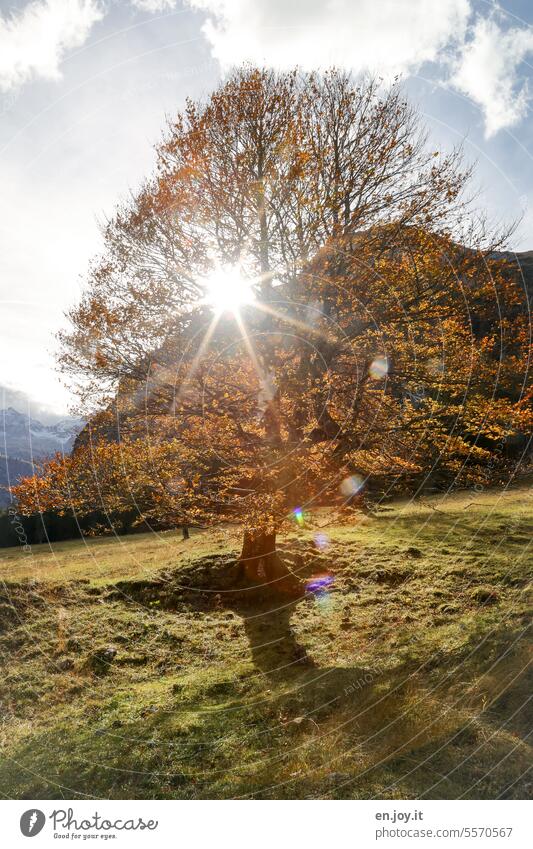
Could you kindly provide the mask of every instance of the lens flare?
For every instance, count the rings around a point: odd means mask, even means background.
[[[315,534],[314,538],[315,546],[321,550],[325,550],[330,546],[330,541],[328,535],[320,532]]]
[[[302,509],[298,507],[293,510],[293,515],[296,521],[299,525],[303,525],[305,521],[304,513],[303,513]]]
[[[364,482],[363,478],[358,474],[354,474],[343,480],[340,485],[340,490],[343,496],[347,498],[354,496],[363,489]]]
[[[374,359],[369,367],[369,373],[372,378],[376,380],[383,379],[387,374],[389,370],[389,362],[387,356],[379,356]]]
[[[433,358],[428,361],[428,370],[433,374],[440,375],[444,374],[445,370],[445,365],[443,361],[436,358]]]
[[[306,588],[308,592],[317,593],[325,592],[334,580],[334,576],[324,573],[311,577],[306,584]]]
[[[326,573],[321,573],[310,578],[306,583],[306,592],[313,595],[316,602],[322,613],[328,613],[331,607],[332,599],[329,589],[334,581],[334,577]]]

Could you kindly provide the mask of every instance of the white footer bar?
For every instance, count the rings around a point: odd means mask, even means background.
[[[369,847],[414,847],[424,845],[430,847],[523,847],[533,844],[531,832],[531,803],[524,801],[267,801],[0,801],[1,845],[6,847],[30,846],[34,849],[60,845],[135,847],[216,847],[220,849],[279,849],[312,849],[365,849]]]

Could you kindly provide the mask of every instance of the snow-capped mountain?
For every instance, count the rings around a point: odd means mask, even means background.
[[[22,476],[34,474],[33,461],[39,461],[52,456],[59,451],[65,454],[70,453],[77,435],[84,425],[83,420],[72,418],[65,418],[50,425],[46,425],[34,418],[18,411],[11,407],[0,411],[0,509],[7,507],[12,502],[8,487],[13,485]]]
[[[39,421],[10,407],[4,410],[0,410],[0,454],[24,460],[41,459],[51,456],[57,452],[67,453],[71,451],[76,436],[84,424],[82,420],[73,418],[65,418],[51,425],[44,425]]]

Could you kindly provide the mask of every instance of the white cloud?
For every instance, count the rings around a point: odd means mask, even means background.
[[[448,83],[479,105],[484,115],[486,137],[492,136],[500,130],[518,124],[527,112],[530,98],[527,83],[520,75],[521,65],[533,48],[533,29],[517,27],[504,28],[493,18],[474,17],[472,0],[308,0],[303,4],[297,0],[186,0],[188,6],[207,13],[203,31],[211,46],[213,56],[225,67],[248,61],[286,68],[296,64],[305,69],[336,65],[357,71],[369,71],[387,78],[397,73],[414,74],[425,63],[443,63],[454,68]],[[20,11],[0,13],[0,91],[13,92],[27,81],[38,78],[55,79],[60,78],[60,66],[67,53],[85,42],[92,28],[106,13],[105,0],[31,0]],[[179,0],[129,0],[134,7],[150,15],[175,9]]]
[[[103,12],[96,0],[33,0],[20,11],[0,16],[0,90],[7,91],[15,88],[36,77],[55,79],[60,77],[60,65],[67,51],[80,46],[85,42],[93,25],[102,18]]]
[[[387,76],[401,71],[414,72],[426,61],[436,61],[444,48],[464,36],[471,9],[469,0],[348,0],[308,0],[305,4],[292,0],[188,0],[189,6],[209,13],[203,30],[212,46],[213,55],[226,67],[243,61],[264,62],[281,67],[290,67],[298,64],[305,69],[334,64],[359,71],[369,70]]]
[[[175,8],[177,4],[177,0],[132,0],[133,5],[140,10],[143,11],[154,14]]]
[[[44,424],[53,424],[65,416],[65,408],[59,408],[57,412],[52,406],[47,405],[35,400],[31,395],[21,390],[5,384],[0,384],[0,411],[12,407],[16,410],[33,418],[38,420]]]
[[[298,65],[305,69],[335,65],[359,72],[369,71],[387,78],[396,73],[415,74],[424,63],[438,63],[453,70],[448,84],[480,106],[484,117],[486,138],[500,130],[517,124],[526,114],[530,98],[527,83],[520,75],[520,66],[533,48],[533,28],[500,25],[495,18],[482,18],[470,0],[324,0],[309,0],[304,4],[295,0],[185,0],[190,7],[207,13],[203,31],[211,45],[213,55],[224,68],[247,61],[286,68]],[[133,0],[137,3],[173,2],[171,0]]]
[[[483,112],[485,123],[485,134],[488,139],[500,130],[517,124],[526,114],[529,101],[528,83],[519,77],[519,67],[528,54],[533,51],[533,29],[511,28],[505,31],[493,20],[477,20],[474,27],[472,39],[466,42],[463,49],[450,82],[480,106]]]

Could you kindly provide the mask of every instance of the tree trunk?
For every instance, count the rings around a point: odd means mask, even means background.
[[[270,593],[279,592],[298,595],[301,591],[301,584],[297,577],[292,574],[278,556],[276,549],[276,532],[249,531],[245,530],[242,550],[239,560],[246,582],[260,586]]]
[[[182,528],[182,538],[184,541],[189,539],[190,537],[188,525],[183,525]]]

